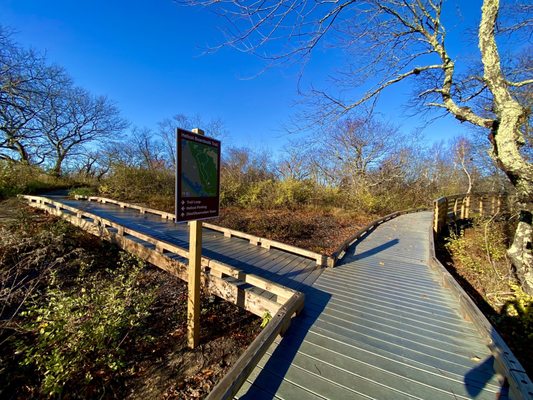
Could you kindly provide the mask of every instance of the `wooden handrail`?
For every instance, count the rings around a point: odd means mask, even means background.
[[[282,304],[266,300],[266,309],[275,309],[274,317],[241,356],[230,370],[208,395],[207,399],[229,399],[233,397],[278,335],[285,332],[293,315],[299,313],[303,308],[305,298],[303,294],[274,283],[254,275],[247,274],[231,266],[203,257],[202,264],[204,271],[211,271],[206,277],[206,285],[211,292],[227,299],[230,292],[237,290],[234,285],[220,278],[215,274],[228,275],[276,295]],[[430,249],[430,264],[440,272],[445,285],[453,290],[460,300],[461,306],[468,318],[474,322],[490,343],[490,348],[496,360],[495,367],[505,378],[509,384],[511,399],[530,399],[533,395],[533,385],[522,366],[510,350],[505,342],[472,300],[436,257],[434,243],[434,227],[429,231]],[[60,216],[87,229],[87,223],[93,231],[105,230],[110,237],[117,236],[118,241],[130,241],[124,235],[132,236],[155,245],[156,250],[142,249],[163,257],[164,250],[187,258],[187,252],[183,249],[122,226],[112,221],[43,197],[35,196],[23,196],[33,205]],[[417,210],[408,210],[393,213],[374,221],[358,231],[341,245],[332,258],[334,264],[349,247],[362,236],[378,225],[403,214]],[[445,203],[447,216],[451,199],[456,203],[472,197],[456,195],[435,200],[435,204],[443,209]],[[118,234],[109,233],[107,226],[117,229]],[[163,216],[158,210],[144,209],[144,212],[152,212]],[[250,298],[254,293],[246,291],[245,300]],[[132,242],[131,248],[142,245]],[[454,215],[458,212],[458,208],[454,207]],[[233,294],[235,301],[239,295]],[[119,205],[121,202],[109,201]],[[92,222],[82,219],[91,218]],[[482,202],[480,210],[484,210]],[[141,207],[133,206],[141,211]],[[123,207],[129,207],[126,202]],[[439,219],[435,216],[434,221]],[[461,215],[465,214],[463,209]],[[153,258],[147,257],[149,261]]]
[[[265,328],[239,358],[230,370],[208,395],[208,399],[231,399],[238,391],[246,379],[278,335],[283,334],[288,329],[293,315],[300,313],[303,308],[305,300],[304,294],[267,280],[255,275],[249,274],[223,263],[202,256],[201,264],[203,268],[205,284],[210,292],[226,300],[232,300],[237,304],[239,297],[244,304],[260,305],[259,308],[245,308],[261,317],[265,311],[274,315]],[[129,251],[141,256],[148,261],[182,279],[186,278],[185,265],[181,264],[183,268],[182,273],[173,270],[168,264],[175,263],[180,265],[180,263],[165,256],[164,250],[186,257],[188,253],[177,247],[132,230],[88,212],[71,207],[44,197],[34,196],[22,196],[32,205],[62,217],[72,223],[100,236],[99,228],[104,228],[107,236]],[[273,294],[277,296],[277,303],[258,295],[247,289],[242,297],[237,293],[239,289],[236,285],[221,279],[223,275],[228,275]],[[155,245],[155,250],[151,250],[124,237],[124,233]],[[112,233],[105,229],[106,225],[117,229],[118,234]],[[90,219],[94,222],[85,221],[83,217]],[[72,215],[64,213],[68,210]],[[178,248],[181,254],[177,253]],[[207,269],[210,273],[206,274]]]
[[[175,263],[185,271],[186,265],[170,258],[167,253],[175,254],[188,260],[188,252],[184,249],[167,242],[159,240],[83,210],[72,207],[45,197],[27,195],[22,197],[29,201],[30,205],[64,218],[75,225],[104,238],[110,238],[122,247],[159,267],[168,271],[182,279],[186,280],[186,275],[166,267],[170,263]],[[234,267],[202,256],[201,263],[207,287],[212,293],[232,302],[237,302],[240,297],[244,298],[244,304],[239,304],[258,316],[262,317],[266,311],[273,314],[289,299],[298,292],[255,275],[246,273]],[[265,291],[275,296],[276,301],[270,300],[252,291],[246,290],[244,296],[240,296],[236,293],[240,290],[235,283],[231,283],[223,279],[224,275],[233,277],[242,283],[246,283]],[[151,250],[129,239],[130,236],[151,244],[156,248]],[[117,233],[110,232],[107,227],[115,228]]]
[[[448,196],[443,196],[433,201],[434,207],[433,231],[437,234],[441,232],[449,221],[468,219],[475,215],[484,216],[495,215],[501,212],[503,207],[502,202],[503,195],[499,193],[493,193],[481,192],[483,193],[459,194]]]
[[[260,245],[265,248],[274,248],[302,256],[316,261],[317,265],[322,266],[326,266],[328,257],[322,254],[314,252],[280,242],[256,236],[228,228],[205,222],[202,224],[205,228],[223,233],[227,237],[237,237],[247,240],[254,245]],[[109,203],[117,205],[123,208],[129,208],[138,210],[142,214],[148,213],[158,215],[167,220],[175,220],[174,214],[169,213],[162,211],[136,205],[98,196],[82,196],[76,195],[75,198],[79,200],[83,200],[99,202],[104,204]]]

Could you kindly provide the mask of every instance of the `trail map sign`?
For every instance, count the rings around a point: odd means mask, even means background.
[[[176,187],[176,221],[180,222],[213,218],[219,216],[220,170],[220,152],[221,144],[218,140],[177,128],[177,156]]]

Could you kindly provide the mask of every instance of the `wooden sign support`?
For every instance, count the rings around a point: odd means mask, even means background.
[[[187,335],[189,348],[194,348],[198,346],[199,342],[200,323],[199,319],[200,315],[200,285],[201,263],[202,239],[202,221],[189,221],[189,255],[188,288],[188,312]],[[197,134],[204,135],[204,131],[195,127],[192,131]]]

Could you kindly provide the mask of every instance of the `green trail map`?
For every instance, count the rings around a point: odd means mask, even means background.
[[[217,196],[218,184],[218,166],[217,149],[212,146],[187,140],[182,140],[182,149],[183,165],[181,188],[181,195],[184,197],[213,197]]]

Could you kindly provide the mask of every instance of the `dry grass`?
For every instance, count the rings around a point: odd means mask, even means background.
[[[292,210],[275,209],[271,210],[245,209],[232,207],[223,209],[220,217],[212,222],[219,225],[269,239],[275,240],[320,253],[329,254],[336,250],[342,242],[355,233],[358,229],[377,217],[373,215],[365,215],[336,209],[324,210],[316,208],[300,208]]]

